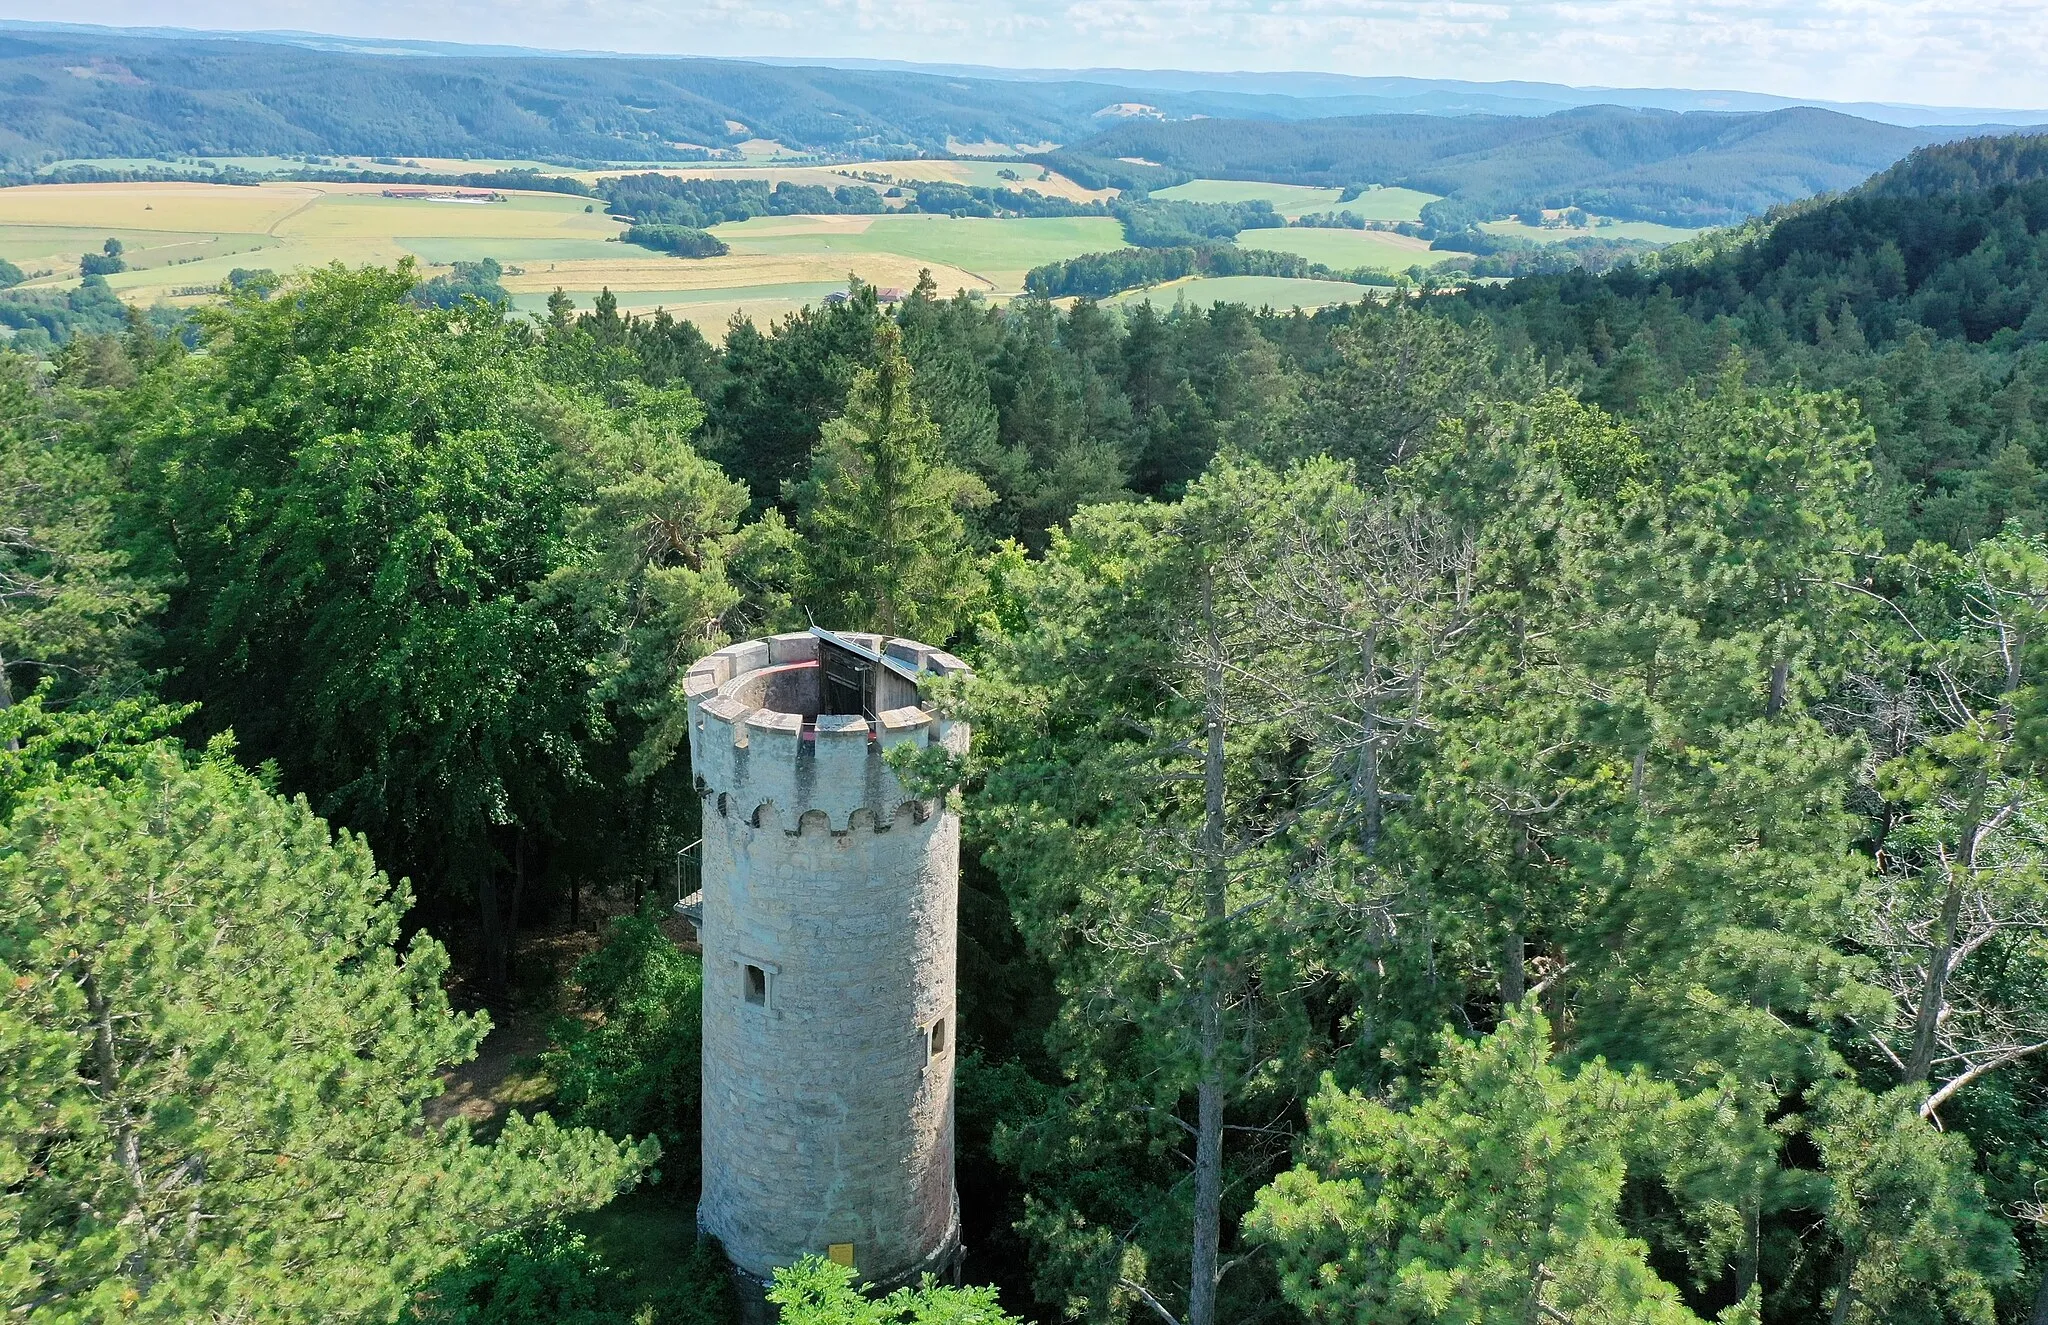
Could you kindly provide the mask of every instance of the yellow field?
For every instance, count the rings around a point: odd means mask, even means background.
[[[558,286],[586,307],[599,291],[610,287],[630,309],[664,306],[714,331],[737,309],[768,319],[843,287],[850,273],[878,286],[908,289],[927,268],[942,291],[970,290],[1001,298],[1020,291],[1025,271],[1043,262],[1119,246],[1119,225],[1108,218],[985,220],[919,215],[776,217],[717,228],[733,250],[722,258],[684,260],[617,242],[623,228],[588,198],[520,191],[495,204],[383,197],[380,186],[274,183],[254,187],[192,184],[49,185],[0,190],[0,254],[31,273],[30,287],[66,288],[76,283],[79,256],[119,237],[130,269],[107,279],[129,302],[189,305],[208,300],[234,268],[268,268],[281,273],[329,263],[392,264],[410,256],[425,268],[492,257],[505,268],[503,282],[518,308],[538,306]],[[986,162],[877,163],[860,169],[916,168],[931,176],[937,166],[970,183],[998,168]],[[802,173],[846,182],[843,175],[807,167]]]
[[[319,185],[282,185],[257,188],[201,184],[76,184],[0,189],[0,224],[54,227],[84,226],[113,229],[262,232],[318,196]]]
[[[662,164],[632,167],[611,167],[595,171],[558,171],[593,184],[603,177],[637,173],[657,173],[679,178],[760,178],[775,183],[785,182],[835,187],[866,182],[882,189],[892,183],[913,186],[920,181],[947,182],[976,187],[1004,187],[1081,201],[1102,200],[1115,196],[1115,190],[1089,190],[1063,175],[1023,163],[945,160],[870,161],[838,166],[764,166],[753,164]],[[1003,169],[1020,176],[1016,181],[1002,177]]]

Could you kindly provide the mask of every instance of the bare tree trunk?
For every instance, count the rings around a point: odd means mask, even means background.
[[[510,909],[498,977],[501,986],[509,988],[509,966],[511,957],[516,947],[521,919],[525,880],[525,831],[523,827],[515,830],[514,853],[514,877]]]
[[[116,1158],[135,1193],[138,1204],[149,1196],[140,1155],[139,1139],[122,1094],[121,1070],[117,1057],[111,1007],[100,991],[96,977],[87,972],[80,980],[80,986],[94,1023],[94,1053],[99,1076],[99,1093],[119,1119],[115,1132]]]
[[[1736,1268],[1736,1301],[1743,1301],[1759,1278],[1760,1248],[1761,1193],[1748,1200],[1744,1213],[1744,1231]]]
[[[1853,1279],[1859,1256],[1851,1252],[1846,1258],[1838,1283],[1830,1319],[1832,1325],[1846,1325],[1854,1300]]]
[[[1789,662],[1781,659],[1773,662],[1770,673],[1769,692],[1766,709],[1766,716],[1775,716],[1782,712],[1787,702],[1789,682]]]
[[[503,995],[502,928],[498,890],[494,870],[487,866],[479,872],[476,886],[479,912],[479,934],[482,950],[481,954],[487,997],[494,1001]]]
[[[117,1120],[114,1132],[115,1157],[134,1194],[134,1209],[122,1222],[133,1222],[139,1230],[138,1245],[125,1261],[124,1271],[146,1284],[151,1277],[150,1263],[154,1229],[145,1205],[151,1196],[140,1153],[139,1136],[122,1087],[123,1070],[117,1056],[112,1010],[89,967],[78,982],[94,1024],[94,1053],[98,1075],[98,1093]]]
[[[1912,1051],[1901,1075],[1902,1084],[1925,1082],[1931,1071],[1941,1011],[1945,1004],[1945,988],[1950,972],[1964,891],[1953,869],[1944,898],[1941,918],[1929,948],[1925,983],[1917,1011]]]
[[[1939,922],[1929,942],[1925,980],[1916,1013],[1912,1049],[1900,1077],[1903,1085],[1926,1081],[1931,1073],[1941,1015],[1946,1002],[1946,985],[1952,971],[1960,915],[1968,876],[1972,875],[1982,829],[1984,804],[1988,791],[1988,773],[1980,769],[1971,792],[1965,830],[1958,843],[1957,858],[1950,864]]]
[[[1366,688],[1361,720],[1361,742],[1354,791],[1362,808],[1360,839],[1362,853],[1369,860],[1374,856],[1381,829],[1381,801],[1377,743],[1379,722],[1377,689],[1373,681],[1376,662],[1376,633],[1368,630],[1360,649],[1362,674]]]
[[[0,710],[10,709],[14,703],[6,672],[6,659],[0,655]],[[20,748],[18,739],[10,736],[7,742],[7,750],[17,752]]]
[[[1504,1008],[1511,1008],[1520,1004],[1526,992],[1526,940],[1519,921],[1509,918],[1501,952],[1500,994]],[[1513,858],[1515,875],[1518,882],[1522,865],[1530,851],[1530,829],[1526,821],[1518,823]]]
[[[1206,742],[1204,759],[1205,817],[1199,845],[1205,860],[1200,1046],[1193,1227],[1188,1325],[1215,1325],[1219,1257],[1224,1095],[1222,1052],[1223,972],[1214,946],[1220,941],[1227,908],[1228,862],[1224,851],[1225,759],[1224,671],[1214,610],[1212,578],[1205,567],[1201,584],[1206,638],[1205,676]]]

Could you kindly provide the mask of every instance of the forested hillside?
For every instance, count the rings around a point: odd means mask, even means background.
[[[1069,139],[1092,128],[1094,111],[1136,94],[1090,84],[1014,84],[818,68],[789,68],[727,60],[376,57],[254,42],[0,33],[0,163],[22,169],[55,159],[171,155],[343,154],[613,160],[690,160],[754,137],[772,138],[801,151],[876,157],[946,151],[950,139],[1032,144]]]
[[[1604,277],[1540,277],[1471,292],[1456,302],[1587,385],[1592,398],[1623,410],[1704,373],[1739,349],[1753,374],[1847,392],[1880,431],[1881,521],[1898,547],[1925,533],[1961,545],[1991,532],[2009,518],[2036,519],[2045,499],[2037,418],[2048,389],[2042,346],[2048,339],[2048,137],[1980,139],[1922,152],[1855,193],[1735,232],[1712,235]]]
[[[971,1281],[868,1305],[822,1260],[784,1275],[777,1300],[804,1325],[1633,1321],[1645,1325],[2032,1325],[2048,1313],[2048,1224],[2039,1189],[2048,1124],[2048,539],[2048,211],[2037,139],[1929,149],[1881,183],[1602,277],[1542,278],[1303,314],[942,299],[928,281],[889,309],[870,290],[708,343],[690,324],[556,302],[535,322],[478,300],[423,307],[414,270],[333,268],[247,285],[200,318],[196,347],[138,325],[64,346],[49,370],[0,353],[0,583],[0,1305],[24,1318],[732,1325],[715,1247],[694,1248],[698,958],[661,929],[678,850],[700,835],[678,680],[705,651],[806,618],[944,640],[976,669],[938,701],[975,724],[972,757],[904,759],[898,773],[963,812],[957,1157]],[[438,1111],[441,1074],[477,1052],[486,1014],[546,1029],[529,1078],[485,1127]],[[632,1218],[644,1260],[632,1273],[597,1250],[604,1220]]]
[[[1191,176],[1278,181],[1331,186],[1399,184],[1464,200],[1488,216],[1510,214],[1528,206],[1579,206],[1590,211],[1688,225],[1722,225],[1810,195],[1852,187],[1922,145],[1959,136],[1961,130],[1896,127],[1807,107],[1757,114],[1685,113],[1586,107],[1540,117],[1395,115],[1289,123],[1237,120],[1124,123],[1044,159],[1115,173],[1118,158],[1139,158]]]

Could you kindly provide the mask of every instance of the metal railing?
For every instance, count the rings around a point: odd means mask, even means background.
[[[694,923],[701,915],[702,864],[701,860],[702,838],[677,851],[674,868],[675,901],[673,909],[678,914],[692,919]],[[697,907],[696,915],[690,914],[693,901]]]

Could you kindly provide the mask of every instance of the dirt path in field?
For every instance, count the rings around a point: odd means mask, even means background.
[[[290,220],[323,200],[327,195],[323,192],[315,192],[303,203],[273,221],[266,233],[271,238],[280,239],[284,238],[278,233],[280,227]]]

